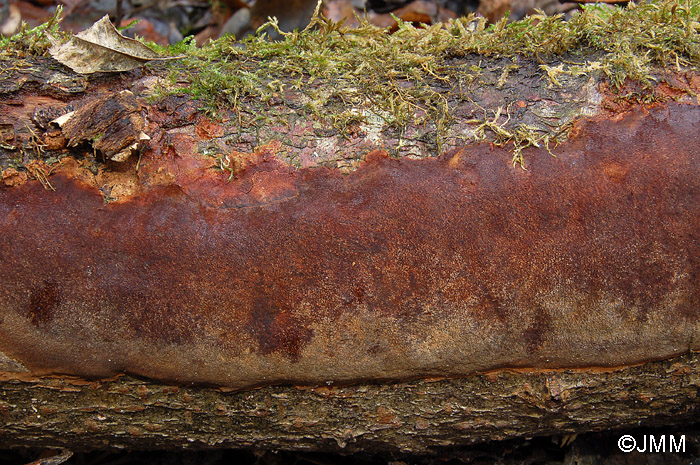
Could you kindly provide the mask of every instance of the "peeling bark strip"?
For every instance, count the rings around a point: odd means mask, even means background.
[[[391,159],[374,152],[356,172],[345,176],[328,168],[295,169],[280,162],[269,149],[250,156],[230,183],[228,173],[205,169],[206,157],[185,151],[157,162],[146,153],[138,195],[107,205],[100,192],[67,167],[50,178],[56,192],[46,191],[38,181],[0,190],[0,233],[7,244],[0,249],[0,350],[31,370],[103,377],[124,371],[157,379],[211,383],[239,388],[262,384],[342,382],[433,376],[457,376],[500,367],[550,368],[626,365],[700,349],[700,176],[700,107],[673,103],[647,112],[636,110],[618,121],[585,122],[552,156],[544,150],[527,151],[528,171],[512,166],[510,152],[482,144],[427,160]]]
[[[67,139],[67,145],[72,148],[84,141],[91,141],[94,150],[99,150],[106,158],[116,161],[123,161],[127,159],[133,149],[135,150],[144,126],[143,118],[139,113],[140,107],[133,93],[125,90],[118,93],[111,94],[88,103],[72,113],[65,115],[61,128],[63,136]]]

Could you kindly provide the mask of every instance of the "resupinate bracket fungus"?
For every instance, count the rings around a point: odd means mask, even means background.
[[[50,179],[53,191],[32,180],[0,189],[0,235],[11,242],[0,248],[0,349],[3,370],[105,377],[124,372],[159,380],[227,386],[238,389],[267,384],[316,384],[436,377],[457,377],[504,367],[544,369],[623,366],[674,356],[700,349],[700,245],[699,107],[669,102],[649,109],[634,109],[615,121],[601,118],[579,122],[574,136],[549,153],[545,148],[529,148],[527,171],[511,163],[509,150],[484,144],[459,148],[434,159],[395,159],[380,151],[369,154],[356,171],[346,175],[329,168],[295,168],[277,159],[275,143],[241,155],[236,175],[211,169],[212,161],[181,140],[171,140],[178,156],[165,158],[152,144],[140,155],[139,184],[117,200],[105,202],[104,193],[79,163],[65,161],[53,170]]]

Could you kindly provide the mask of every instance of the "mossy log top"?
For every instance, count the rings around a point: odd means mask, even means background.
[[[358,69],[344,69],[350,58],[323,64],[350,34],[318,19],[313,31],[291,35],[278,45],[259,42],[239,50],[224,40],[212,46],[222,61],[195,51],[181,64],[160,65],[119,75],[78,76],[47,58],[24,56],[20,62],[1,61],[2,185],[0,189],[0,234],[11,241],[0,249],[0,367],[6,380],[6,415],[28,408],[20,386],[30,386],[31,398],[58,383],[43,412],[65,431],[64,407],[86,408],[97,397],[97,424],[86,417],[90,448],[111,436],[112,445],[131,444],[165,434],[163,445],[212,444],[282,447],[311,447],[310,437],[323,449],[349,444],[414,450],[522,434],[547,434],[558,428],[626,426],[638,411],[631,403],[624,418],[593,416],[623,399],[607,397],[609,387],[627,391],[636,377],[648,398],[662,399],[659,409],[646,413],[652,422],[695,413],[698,369],[694,355],[678,359],[680,379],[667,362],[649,362],[679,356],[700,349],[700,247],[699,109],[692,4],[685,9],[686,46],[675,47],[673,70],[651,63],[631,63],[643,82],[626,82],[615,95],[605,77],[624,54],[588,49],[541,63],[533,56],[489,57],[442,46],[424,55],[407,53],[412,33],[429,44],[450,28],[420,33],[406,25],[397,35],[403,56],[417,70],[386,68],[385,94]],[[156,406],[124,407],[131,385],[144,392],[172,390],[130,378],[88,383],[64,397],[72,378],[36,378],[48,372],[97,378],[127,373],[165,382],[196,383],[242,389],[273,385],[366,384],[332,391],[359,401],[347,417],[315,419],[323,405],[305,398],[325,391],[278,387],[233,394],[227,401],[211,388],[174,388],[174,395],[194,395],[205,431],[220,398],[227,420],[241,425],[241,437],[228,440],[229,430],[200,434],[184,416],[186,436],[167,426],[162,398]],[[584,406],[588,420],[564,420],[547,396],[568,375],[591,389]],[[100,423],[113,389],[125,395],[115,399],[117,412],[147,411],[149,428],[116,437],[123,425]],[[409,420],[414,403],[443,401],[452,396],[486,400],[482,411],[427,408],[426,420]],[[251,419],[248,407],[233,407],[257,396],[279,403],[283,416],[271,416],[274,428]],[[377,421],[401,432],[389,435],[366,425],[377,402],[364,393],[387,391]],[[20,421],[8,424],[8,445],[40,443]],[[378,385],[370,383],[433,377],[466,377],[460,380]],[[510,401],[532,382],[536,407]],[[510,368],[533,371],[477,376],[473,373]],[[312,427],[299,434],[290,433],[288,421]],[[366,43],[379,40],[376,31],[364,32]],[[513,425],[515,411],[532,420]],[[309,50],[312,42],[323,44],[321,56]],[[537,29],[506,28],[499,29],[534,34]],[[190,76],[194,64],[211,66]],[[270,71],[264,79],[251,65]],[[52,445],[63,440],[45,432]],[[559,23],[543,20],[556,33]],[[642,364],[641,368],[602,370]]]

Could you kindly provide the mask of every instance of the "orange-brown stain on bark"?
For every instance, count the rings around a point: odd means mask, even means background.
[[[671,103],[648,112],[634,111],[619,121],[583,122],[574,138],[556,149],[555,158],[544,150],[526,150],[527,170],[512,166],[508,151],[481,144],[425,160],[394,159],[376,151],[356,171],[346,176],[327,168],[296,169],[279,162],[270,146],[248,156],[235,176],[213,170],[211,160],[196,153],[193,135],[176,136],[174,153],[160,157],[163,135],[153,138],[151,151],[143,154],[138,195],[106,205],[99,191],[68,172],[58,172],[49,178],[56,192],[45,190],[37,181],[0,189],[0,237],[0,349],[36,371],[54,371],[86,376],[106,376],[125,371],[154,378],[240,387],[289,382],[304,384],[459,375],[501,367],[559,368],[629,364],[697,349],[700,320],[700,157],[700,108]]]

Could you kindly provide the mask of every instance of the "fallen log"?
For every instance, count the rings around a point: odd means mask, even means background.
[[[698,78],[693,70],[656,70],[657,87],[636,87],[638,103],[614,97],[593,64],[584,74],[522,56],[514,69],[503,66],[509,59],[468,56],[452,59],[444,72],[479,66],[481,79],[464,94],[461,74],[429,82],[431,100],[443,95],[448,112],[429,119],[433,107],[397,89],[397,95],[415,106],[412,120],[400,126],[376,121],[379,110],[361,99],[344,110],[354,117],[331,126],[323,113],[299,111],[310,90],[283,89],[264,103],[250,95],[212,118],[197,109],[201,102],[178,92],[154,99],[154,82],[161,84],[170,64],[130,72],[127,78],[79,76],[42,58],[28,57],[29,68],[7,66],[2,91],[13,98],[2,103],[4,135],[0,219],[0,354],[5,422],[1,444],[84,447],[230,447],[426,451],[496,438],[686,421],[697,413],[700,283],[698,141]],[[399,89],[413,85],[404,77],[388,84]],[[491,143],[464,143],[469,138],[491,138]],[[553,147],[563,131],[569,138]],[[490,117],[475,119],[478,108]],[[309,87],[314,94],[328,82]]]
[[[700,383],[700,358],[696,355],[613,370],[505,370],[450,380],[421,380],[399,383],[369,383],[343,387],[332,386],[308,387],[277,386],[234,392],[224,389],[165,384],[126,376],[93,381],[67,376],[32,377],[28,375],[2,374],[1,427],[0,446],[63,447],[75,451],[117,448],[140,449],[199,449],[248,448],[262,450],[326,451],[342,453],[365,452],[390,452],[412,454],[448,454],[458,446],[525,436],[551,435],[560,437],[588,431],[619,430],[621,435],[638,426],[688,425],[697,421],[699,408],[697,394]]]

